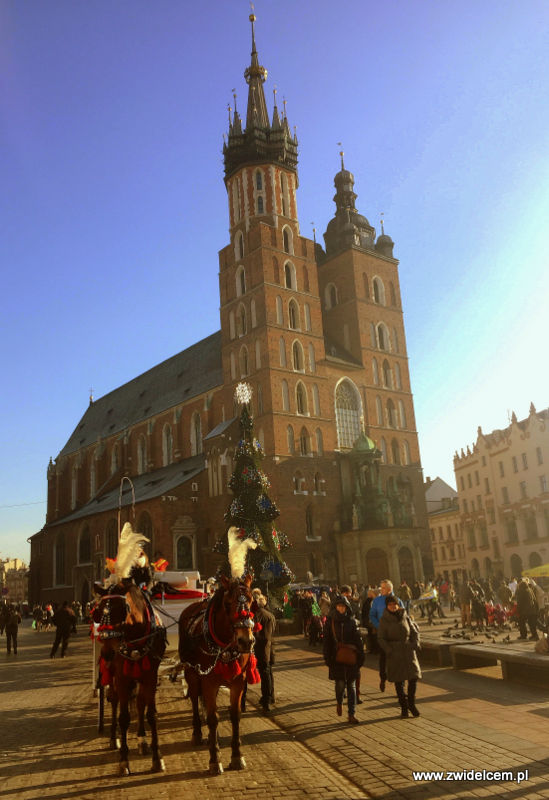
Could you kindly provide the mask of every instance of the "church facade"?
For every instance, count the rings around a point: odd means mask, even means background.
[[[324,234],[325,248],[301,235],[297,207],[298,141],[276,104],[269,115],[263,87],[267,72],[259,63],[252,15],[252,55],[244,76],[249,87],[245,120],[234,109],[223,151],[229,211],[230,240],[219,255],[220,330],[90,404],[72,435],[48,469],[48,507],[45,527],[31,538],[30,592],[32,600],[88,599],[93,581],[103,577],[105,558],[115,556],[119,529],[127,518],[150,539],[150,557],[167,559],[171,569],[198,569],[204,578],[214,573],[220,558],[212,549],[224,532],[223,515],[230,501],[229,481],[234,450],[240,436],[234,398],[235,385],[243,379],[251,385],[255,432],[265,454],[263,468],[271,480],[270,494],[281,510],[280,525],[293,545],[285,558],[299,580],[376,582],[385,577],[408,582],[432,575],[431,553],[397,266],[390,237],[375,230],[357,210],[353,176],[343,163],[335,178],[335,213]]]

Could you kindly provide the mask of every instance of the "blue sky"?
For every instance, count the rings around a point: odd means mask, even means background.
[[[0,4],[0,257],[3,293],[0,345],[3,370],[0,416],[3,455],[0,476],[0,555],[29,559],[27,539],[45,523],[46,463],[59,452],[87,406],[90,386],[96,398],[219,328],[217,253],[228,241],[227,199],[223,182],[221,147],[234,86],[241,111],[247,98],[243,75],[250,53],[249,5],[243,0],[213,0],[209,4],[177,0],[94,0],[85,4],[62,0],[34,3],[6,0]],[[355,175],[358,208],[378,230],[381,211],[399,259],[408,348],[424,474],[453,481],[453,452],[474,441],[478,424],[486,431],[505,426],[512,409],[522,419],[533,401],[538,409],[549,406],[547,359],[549,168],[549,114],[548,93],[549,9],[546,2],[390,0],[382,4],[320,0],[256,0],[259,60],[270,72],[265,88],[270,109],[274,84],[300,141],[298,202],[302,234],[320,237],[333,213],[333,176],[339,168],[338,142],[343,141],[346,165]]]

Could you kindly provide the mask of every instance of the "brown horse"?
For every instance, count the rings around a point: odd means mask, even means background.
[[[130,722],[129,702],[133,692],[137,689],[136,701],[138,716],[138,746],[140,754],[146,754],[148,750],[145,734],[145,714],[150,727],[152,759],[151,772],[158,772],[166,770],[159,752],[155,695],[157,688],[158,670],[166,645],[165,629],[156,619],[150,603],[143,591],[130,581],[124,581],[105,590],[96,584],[95,589],[101,596],[92,613],[92,619],[98,626],[97,634],[102,642],[100,665],[102,684],[110,686],[110,699],[113,710],[113,719],[111,729],[111,747],[116,738],[116,711],[118,704],[120,709],[118,719],[121,737],[119,775],[130,775],[128,756],[127,734]]]
[[[246,763],[240,752],[240,724],[241,702],[245,681],[254,683],[259,681],[253,654],[253,614],[249,611],[252,600],[250,591],[251,579],[249,575],[239,580],[220,577],[221,585],[211,598],[191,605],[182,612],[179,621],[179,657],[184,669],[193,711],[193,725],[192,744],[202,744],[202,731],[198,703],[201,694],[206,710],[206,720],[209,731],[208,741],[210,757],[209,772],[214,775],[223,773],[217,730],[218,725],[217,694],[221,685],[228,686],[230,691],[230,716],[232,728],[230,769],[245,769]]]

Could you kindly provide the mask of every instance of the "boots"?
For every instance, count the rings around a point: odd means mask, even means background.
[[[404,692],[403,683],[396,683],[395,687],[401,709],[401,718],[408,718],[409,715],[408,710],[408,700],[406,695]]]
[[[407,698],[408,702],[408,707],[413,717],[417,717],[421,715],[415,704],[416,685],[416,681],[409,681],[408,686],[408,694]]]

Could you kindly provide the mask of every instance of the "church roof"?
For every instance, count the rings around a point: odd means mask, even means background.
[[[203,453],[168,466],[137,476],[132,476],[136,503],[156,498],[166,494],[199,475],[205,469],[205,457]],[[133,496],[129,485],[123,492],[121,502],[119,494],[120,490],[118,483],[116,487],[93,499],[81,508],[61,519],[55,520],[50,526],[56,525],[85,518],[102,512],[117,510],[120,502],[121,507],[132,506]]]
[[[221,353],[221,332],[218,331],[159,364],[125,384],[91,403],[59,455],[61,457],[79,450],[118,433],[140,422],[223,384]]]

